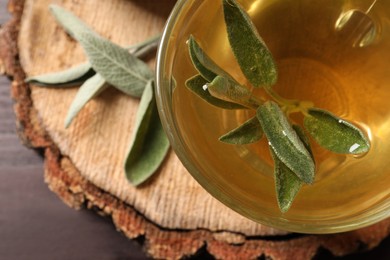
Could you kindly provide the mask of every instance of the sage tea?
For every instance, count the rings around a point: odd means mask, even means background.
[[[205,178],[223,194],[222,199],[225,203],[232,205],[242,213],[253,216],[278,216],[300,222],[304,215],[306,220],[330,222],[347,216],[360,214],[370,207],[380,208],[382,202],[389,198],[390,169],[387,162],[390,152],[390,101],[390,41],[389,24],[390,2],[382,1],[299,0],[237,1],[248,14],[273,56],[278,72],[278,79],[273,88],[278,98],[288,101],[300,100],[302,105],[324,109],[352,123],[368,136],[370,143],[370,152],[357,155],[349,155],[330,152],[316,143],[313,139],[309,139],[316,164],[316,174],[313,184],[303,186],[289,211],[283,214],[279,211],[276,197],[274,177],[274,165],[267,140],[263,138],[260,142],[246,145],[230,145],[217,140],[223,135],[255,116],[255,110],[227,110],[214,107],[189,91],[185,86],[187,80],[197,74],[188,52],[188,38],[193,35],[206,53],[238,82],[247,86],[251,85],[241,71],[229,44],[221,1],[194,1],[189,7],[197,10],[188,20],[181,19],[176,26],[183,30],[179,33],[172,32],[171,40],[179,42],[172,69],[175,87],[172,98],[175,119],[183,142]],[[270,98],[262,88],[250,88],[253,96],[260,100]],[[290,110],[289,114],[294,123],[303,127],[303,115]],[[350,146],[352,151],[358,147]]]

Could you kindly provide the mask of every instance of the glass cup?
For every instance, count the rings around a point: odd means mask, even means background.
[[[158,55],[156,96],[161,119],[169,139],[177,155],[194,178],[213,196],[237,212],[264,225],[293,232],[308,233],[336,233],[360,228],[390,217],[390,168],[387,163],[390,153],[390,52],[390,1],[384,0],[236,0],[248,13],[274,57],[278,68],[279,78],[274,90],[281,96],[291,99],[308,100],[314,104],[354,123],[366,132],[371,142],[371,150],[363,156],[340,155],[324,150],[311,139],[317,170],[314,185],[304,185],[287,213],[281,213],[277,205],[273,172],[273,165],[265,138],[258,143],[238,146],[225,144],[218,141],[219,137],[252,117],[254,112],[243,110],[225,110],[213,107],[189,91],[185,85],[186,80],[197,74],[191,62],[186,43],[190,35],[195,36],[206,53],[239,82],[245,84],[246,80],[232,54],[226,33],[221,0],[179,0],[167,23]],[[255,90],[253,95],[261,95],[261,90]],[[294,121],[301,122],[302,118],[295,116]]]

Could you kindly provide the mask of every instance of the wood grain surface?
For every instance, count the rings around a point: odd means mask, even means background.
[[[13,120],[11,110],[12,105],[8,94],[9,86],[7,81],[2,80],[0,87],[0,102],[1,106],[0,115],[1,122],[0,129],[0,144],[1,190],[0,205],[4,207],[0,211],[0,234],[6,237],[6,243],[0,243],[0,259],[47,259],[67,259],[71,258],[80,259],[142,259],[147,257],[139,253],[139,247],[125,240],[122,235],[117,235],[114,229],[107,223],[89,214],[83,215],[83,211],[77,212],[65,209],[63,205],[56,202],[52,195],[48,193],[43,184],[37,185],[41,177],[41,161],[36,155],[29,153],[17,145],[17,139],[13,129]],[[388,256],[388,251],[372,251],[376,258]],[[325,250],[316,258],[321,259],[330,259],[330,253]],[[179,222],[174,223],[171,219],[167,219],[165,223],[173,228],[184,223]],[[108,97],[116,101],[121,99],[115,91],[111,91]],[[256,231],[269,232],[264,234],[278,234],[270,229],[261,228]],[[58,134],[57,141],[67,135],[60,131],[59,133],[51,132],[54,136]],[[201,249],[198,257],[202,259],[209,256]],[[33,89],[33,97],[39,97],[39,91]],[[52,65],[60,67],[68,65],[67,61],[62,64]],[[43,58],[45,54],[38,54],[36,58]],[[31,171],[39,172],[32,175],[26,175]],[[65,220],[74,218],[74,222],[69,223]],[[66,97],[64,103],[69,101],[72,97]],[[70,152],[64,154],[71,155],[71,148],[67,148]],[[220,228],[220,222],[213,228]],[[35,24],[35,29],[39,30],[39,26]],[[53,248],[55,241],[59,244]],[[129,100],[122,100],[123,104]],[[57,246],[61,250],[54,250]],[[36,69],[31,64],[31,69]],[[6,209],[10,209],[11,215]],[[116,239],[111,238],[115,234]],[[364,254],[358,257],[366,257]],[[65,165],[67,160],[63,160]],[[247,230],[257,230],[249,228]],[[144,9],[150,11],[150,8]],[[67,44],[75,44],[71,42]]]

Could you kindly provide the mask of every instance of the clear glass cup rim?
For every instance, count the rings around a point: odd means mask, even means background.
[[[378,205],[375,209],[371,210],[371,214],[358,218],[353,218],[335,223],[323,223],[309,224],[298,222],[280,221],[274,221],[266,217],[262,219],[255,219],[239,208],[238,208],[229,201],[220,196],[216,190],[210,189],[202,175],[194,166],[187,156],[185,151],[182,147],[184,145],[178,137],[179,133],[175,130],[173,116],[166,107],[169,106],[170,100],[163,87],[167,80],[165,72],[166,68],[165,60],[167,59],[167,52],[169,45],[169,39],[176,22],[181,15],[181,13],[186,4],[190,3],[193,0],[178,0],[169,17],[164,28],[157,54],[156,71],[156,80],[155,89],[157,106],[162,124],[174,151],[182,163],[195,180],[209,193],[215,198],[233,210],[246,217],[260,224],[274,228],[292,232],[312,234],[327,234],[344,232],[359,229],[376,223],[389,217],[390,215],[390,203],[387,201]]]

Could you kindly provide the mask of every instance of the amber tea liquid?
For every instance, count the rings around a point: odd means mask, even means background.
[[[273,54],[278,67],[279,79],[273,89],[284,98],[312,101],[316,107],[326,109],[358,125],[370,138],[372,147],[369,153],[359,158],[328,152],[311,141],[317,165],[316,182],[310,186],[304,185],[287,215],[299,222],[301,216],[311,216],[314,221],[328,221],[352,214],[359,214],[368,207],[379,204],[389,198],[390,164],[390,1],[294,0],[238,1],[248,11],[260,34]],[[226,202],[239,204],[246,213],[269,215],[279,214],[275,193],[272,162],[266,141],[244,146],[235,146],[219,143],[218,138],[254,115],[254,111],[231,111],[214,108],[187,90],[184,82],[197,73],[189,60],[186,43],[189,34],[193,34],[207,53],[241,83],[248,85],[232,55],[227,39],[220,0],[203,1],[193,1],[193,8],[198,7],[192,18],[177,25],[185,28],[185,33],[173,34],[172,40],[181,41],[176,53],[172,72],[177,84],[172,96],[174,113],[184,141],[204,175],[226,195]],[[254,95],[264,95],[263,90],[255,90]],[[293,115],[294,120],[300,123],[301,117]]]

